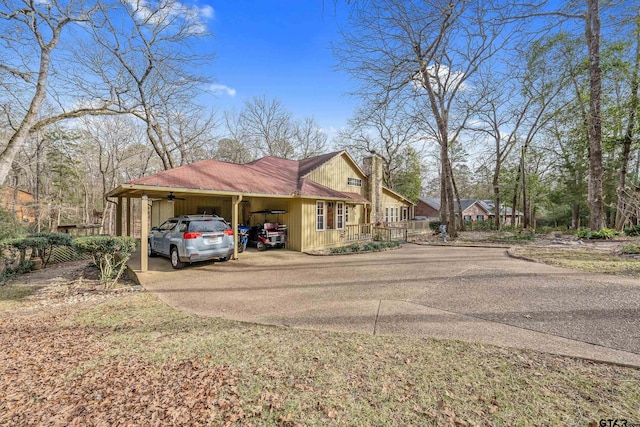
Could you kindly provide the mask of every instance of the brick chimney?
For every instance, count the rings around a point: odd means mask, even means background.
[[[364,172],[368,175],[367,184],[367,194],[368,198],[371,203],[370,220],[374,224],[383,221],[382,194],[382,183],[383,179],[382,166],[382,158],[373,152],[372,156],[363,159],[364,165]]]

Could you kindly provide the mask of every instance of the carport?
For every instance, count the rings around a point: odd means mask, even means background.
[[[136,199],[140,200],[141,207],[139,220],[141,245],[140,250],[140,272],[148,271],[148,234],[151,227],[158,225],[168,218],[179,215],[190,214],[215,214],[231,220],[232,228],[234,232],[234,259],[238,259],[238,238],[237,231],[239,223],[246,221],[249,209],[260,208],[264,206],[276,209],[288,209],[288,196],[271,195],[267,196],[249,193],[235,193],[223,191],[142,185],[138,184],[125,184],[119,186],[108,193],[106,198],[116,199],[116,235],[132,235],[134,216],[131,203]]]

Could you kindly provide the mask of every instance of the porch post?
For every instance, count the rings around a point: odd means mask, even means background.
[[[143,194],[141,200],[141,228],[140,257],[141,261],[140,268],[142,272],[148,271],[148,208],[149,204],[147,195]]]
[[[232,225],[234,244],[234,253],[233,257],[236,261],[238,258],[238,212],[239,204],[242,200],[243,196],[240,194],[236,196],[232,196]]]
[[[132,216],[131,218],[132,212],[131,199],[132,198],[128,197],[126,198],[127,202],[127,212],[126,216],[127,220],[126,225],[126,232],[127,236],[131,236],[131,228]]]
[[[123,203],[123,199],[121,196],[117,197],[116,218],[116,225],[115,230],[116,236],[122,236],[122,227]]]

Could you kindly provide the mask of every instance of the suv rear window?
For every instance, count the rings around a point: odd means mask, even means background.
[[[226,223],[220,220],[193,220],[189,222],[188,231],[195,232],[219,232],[230,228]]]

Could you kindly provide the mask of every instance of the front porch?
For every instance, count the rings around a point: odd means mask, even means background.
[[[349,224],[345,225],[344,229],[330,229],[316,232],[315,246],[308,248],[312,250],[326,248],[335,247],[357,242],[376,240],[380,241],[401,240],[406,240],[410,235],[423,234],[431,231],[429,225],[429,221],[404,221],[396,223],[386,223],[378,225],[372,223],[354,224]]]

